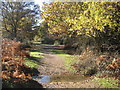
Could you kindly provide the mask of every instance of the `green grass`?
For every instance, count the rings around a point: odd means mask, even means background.
[[[26,61],[24,62],[25,64],[26,65],[31,68],[36,68],[37,69],[39,65],[39,60],[41,60],[41,58],[45,57],[41,55],[44,53],[40,52],[36,51],[38,52],[34,51],[35,52],[31,51],[30,54],[31,57],[30,58],[26,58]],[[33,60],[32,61],[32,59],[33,59]]]
[[[27,60],[23,63],[26,63],[24,64],[31,68],[36,68],[37,69],[39,65],[39,61],[43,58],[45,57],[41,55],[44,54],[42,52],[44,51],[40,48],[42,47],[38,47],[41,45],[41,42],[32,42],[33,46],[32,50],[30,52],[30,57],[25,59]],[[36,49],[36,47],[37,47],[37,48]]]
[[[74,56],[66,56],[65,54],[65,63],[67,67],[65,68],[71,72],[75,73],[76,71],[73,66],[70,66],[73,64],[75,64],[73,63],[77,61],[72,57]]]
[[[26,63],[24,64],[31,68],[38,68],[38,62],[36,61],[31,60],[27,60],[23,63]]]
[[[97,77],[94,79],[92,80],[95,81],[102,85],[103,87],[108,88],[117,88],[115,89],[120,90],[120,88],[118,86],[118,80],[117,80],[110,78],[97,78]]]
[[[65,58],[65,63],[67,67],[66,66],[67,70],[69,70],[71,72],[76,73],[76,71],[74,67],[72,66],[70,65],[72,65],[78,61],[78,59],[79,55],[70,55],[68,54],[64,56]]]
[[[66,54],[62,51],[64,50],[60,50],[50,49],[50,51],[51,51],[55,54]]]
[[[37,41],[35,41],[31,43],[35,44],[41,44],[41,42]]]
[[[43,58],[42,54],[44,54],[42,52],[34,51],[35,52],[31,51],[30,54],[31,57],[42,58]]]

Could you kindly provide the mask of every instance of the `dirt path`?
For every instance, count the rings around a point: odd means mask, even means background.
[[[38,69],[41,71],[41,74],[48,75],[55,75],[58,74],[56,75],[61,74],[68,71],[65,70],[64,58],[59,56],[59,55],[48,53],[50,54],[45,54],[47,53],[43,54],[44,58],[45,56],[43,64],[41,67],[43,67]]]
[[[39,70],[42,75],[48,75],[52,76],[57,75],[65,75],[63,74],[68,72],[65,70],[65,61],[64,63],[65,59],[64,58],[56,54],[52,54],[54,53],[50,50],[52,48],[49,46],[47,47],[42,47],[44,48],[44,52],[43,56],[46,58],[43,59],[43,63],[39,68]],[[94,82],[89,78],[90,79],[79,81],[75,82],[77,81],[71,81],[73,82],[69,81],[70,82],[66,81],[53,81],[49,83],[40,83],[42,84],[44,88],[98,88],[103,87]]]

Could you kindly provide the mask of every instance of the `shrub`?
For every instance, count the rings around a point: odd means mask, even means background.
[[[77,70],[79,70],[77,71],[85,75],[92,75],[96,73],[97,71],[96,65],[95,62],[96,55],[88,48],[84,51],[83,51],[81,55],[80,54],[78,61],[77,59],[77,63],[76,61],[72,66]]]

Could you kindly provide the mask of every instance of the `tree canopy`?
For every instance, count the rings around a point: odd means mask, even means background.
[[[120,3],[118,2],[69,2],[71,3],[55,2],[57,3],[45,4],[44,8],[43,14],[42,12],[42,17],[44,18],[47,23],[48,21],[49,31],[51,33],[59,33],[60,35],[64,33],[68,34],[70,32],[76,32],[78,36],[79,35],[82,34],[86,34],[86,35],[95,37],[97,36],[97,32],[105,32],[109,31],[109,33],[113,31],[119,31],[120,29],[116,27],[119,27],[119,15],[120,15],[119,11]],[[107,27],[107,30],[104,28]]]
[[[74,41],[77,40],[76,42],[79,43],[78,40],[78,39],[81,36],[89,37],[94,39],[95,43],[97,43],[97,47],[98,46],[101,44],[106,44],[104,43],[111,44],[116,44],[120,42],[119,40],[120,38],[120,18],[120,2],[55,2],[48,4],[44,4],[43,10],[41,15],[42,17],[48,25],[49,28],[48,29],[49,33],[53,35],[57,35],[59,37],[64,37],[68,38],[66,40],[70,39],[68,40],[70,40],[69,44],[71,42],[75,43],[71,38],[76,38]]]
[[[38,21],[37,21],[39,17],[38,15],[40,14],[39,6],[34,4],[34,2],[2,2],[1,11],[2,9],[2,17],[3,21],[2,23],[3,29],[3,33],[5,37],[14,38],[18,39],[22,41],[28,39],[33,39],[33,38],[36,33],[35,33],[36,31],[35,30],[37,26]]]

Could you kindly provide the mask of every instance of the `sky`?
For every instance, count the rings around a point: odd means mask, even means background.
[[[41,8],[43,4],[43,0],[34,0],[36,4],[38,4],[40,7]]]
[[[40,10],[42,10],[43,2],[44,2],[48,3],[52,1],[53,0],[34,0],[35,4],[38,4],[40,6]],[[40,23],[45,20],[43,20],[43,19],[38,22]]]
[[[34,0],[36,4],[37,4],[41,7],[39,8],[42,9],[43,2],[49,3],[51,0]]]

